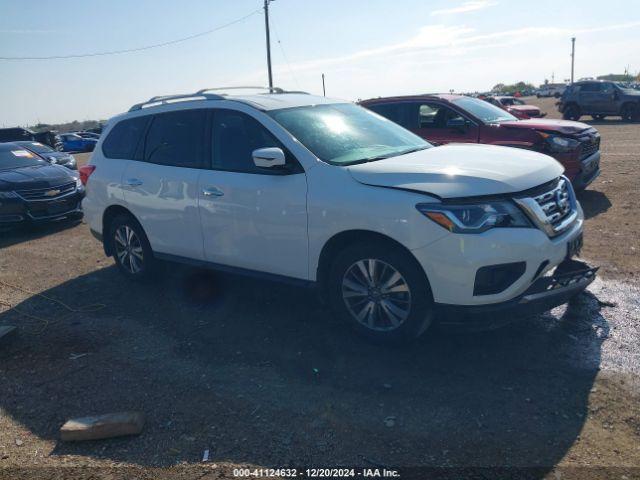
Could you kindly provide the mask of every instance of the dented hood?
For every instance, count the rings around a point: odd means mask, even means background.
[[[562,174],[564,169],[556,160],[543,154],[521,149],[473,144],[449,144],[444,146],[431,148],[409,154],[347,167],[353,178],[358,182],[369,185],[404,189],[423,192],[443,198],[452,198],[494,195],[518,192],[537,186],[552,180]]]

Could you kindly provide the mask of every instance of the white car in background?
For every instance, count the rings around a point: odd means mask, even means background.
[[[150,277],[158,260],[176,261],[318,287],[335,311],[359,331],[376,340],[394,342],[416,338],[435,322],[470,325],[500,318],[512,320],[519,311],[533,313],[564,303],[594,280],[595,270],[569,259],[581,249],[583,214],[561,165],[549,156],[521,149],[462,144],[435,147],[391,121],[351,103],[299,93],[277,93],[231,96],[202,91],[187,95],[155,97],[110,120],[88,165],[80,168],[88,192],[83,204],[88,225],[125,276],[136,280]]]
[[[537,90],[536,95],[537,98],[546,97],[552,97],[559,98],[563,94],[566,89],[567,85],[565,84],[547,84],[542,86]]]

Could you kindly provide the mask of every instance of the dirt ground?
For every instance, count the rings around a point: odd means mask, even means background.
[[[0,341],[0,478],[233,478],[233,468],[244,465],[286,468],[338,467],[401,468],[402,478],[640,478],[640,302],[639,217],[630,209],[638,204],[640,125],[610,120],[594,123],[602,134],[602,175],[580,198],[587,216],[584,257],[601,267],[601,277],[570,305],[492,332],[471,334],[431,333],[410,347],[389,349],[359,341],[318,302],[313,291],[170,265],[154,285],[138,285],[125,282],[83,224],[62,224],[0,236],[0,325],[17,325],[17,333]],[[128,410],[143,411],[148,421],[139,437],[76,443],[59,442],[59,428],[67,418]],[[554,116],[554,99],[531,100]],[[209,449],[211,461],[202,464],[203,451]]]

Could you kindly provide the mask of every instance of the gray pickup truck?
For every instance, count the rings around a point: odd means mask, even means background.
[[[564,119],[578,121],[582,115],[590,115],[596,120],[601,120],[608,116],[619,116],[626,121],[640,121],[640,90],[625,88],[615,82],[590,80],[577,82],[568,86],[557,105]]]

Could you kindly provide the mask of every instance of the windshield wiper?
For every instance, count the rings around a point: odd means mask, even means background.
[[[403,151],[397,154],[397,156],[399,156],[412,153],[426,149],[431,148],[429,145],[424,145],[426,146],[422,146],[406,150],[407,151]]]

